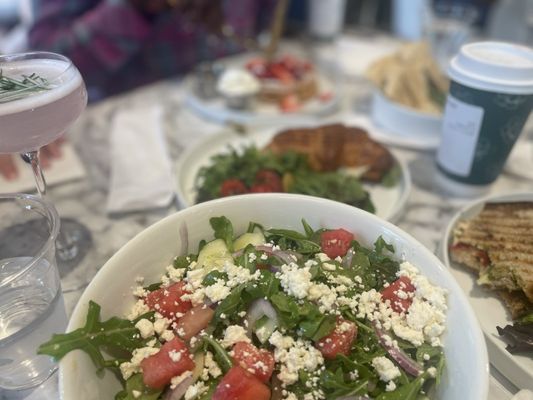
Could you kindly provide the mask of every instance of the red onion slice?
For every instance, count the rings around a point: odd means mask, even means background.
[[[194,379],[192,374],[191,374],[181,382],[173,389],[168,389],[165,393],[163,400],[178,400],[182,399],[188,388],[193,384],[195,379]]]
[[[272,255],[277,258],[285,264],[289,264],[298,260],[301,256],[296,252],[288,250],[282,251],[284,250],[275,250],[270,246],[264,245],[260,245],[255,247],[256,250],[265,252],[266,253]]]
[[[345,268],[349,268],[351,265],[353,258],[354,254],[353,250],[349,249],[342,262],[342,266]]]
[[[180,249],[178,254],[183,255],[183,256],[188,254],[188,230],[186,224],[182,223],[184,224],[181,224],[179,229],[180,245]]]
[[[384,337],[385,333],[381,329],[377,328],[374,323],[374,328],[377,335],[380,343],[387,351],[392,358],[409,374],[416,377],[423,371],[423,367],[419,364],[401,349],[390,344]]]
[[[269,320],[269,328],[273,330],[278,326],[278,319],[277,314],[271,303],[263,298],[261,298],[253,301],[249,308],[246,316],[247,326],[247,333],[250,338],[252,334],[252,328],[259,319],[266,315]]]

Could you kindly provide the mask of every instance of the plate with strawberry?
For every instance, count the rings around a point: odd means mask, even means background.
[[[317,69],[315,65],[306,59],[289,54],[283,54],[272,60],[266,60],[263,56],[249,57],[241,61],[228,64],[218,78],[215,96],[201,96],[195,88],[199,78],[192,76],[189,80],[187,103],[191,108],[203,117],[220,122],[252,123],[271,122],[275,119],[289,120],[304,116],[320,116],[329,114],[337,109],[339,102],[339,94],[334,81]],[[251,91],[235,87],[245,82],[249,85],[251,80],[255,80],[258,89]],[[246,101],[235,101],[237,96],[246,96]]]

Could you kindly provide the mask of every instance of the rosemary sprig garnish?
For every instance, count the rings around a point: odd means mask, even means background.
[[[23,79],[17,79],[5,76],[0,68],[0,103],[8,102],[22,98],[34,93],[50,89],[50,83],[45,79],[35,73],[28,75],[21,75]]]

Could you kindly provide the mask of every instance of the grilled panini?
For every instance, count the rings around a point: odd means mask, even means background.
[[[479,215],[471,219],[459,223],[454,233],[454,239],[450,251],[452,260],[477,271],[479,276],[478,283],[485,286],[499,294],[515,319],[533,311],[533,202],[513,202],[511,203],[487,203]]]

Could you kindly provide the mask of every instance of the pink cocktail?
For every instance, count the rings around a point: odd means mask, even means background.
[[[44,80],[41,91],[38,87],[28,91],[21,90],[0,94],[0,153],[25,153],[38,150],[45,145],[52,142],[64,133],[67,128],[77,119],[87,105],[87,94],[83,80],[77,68],[65,57],[49,53],[27,53],[18,55],[0,57],[0,68],[3,77],[21,81],[26,77],[34,74]],[[35,55],[42,56],[36,59]]]
[[[0,153],[19,153],[26,162],[31,165],[39,194],[44,197],[46,193],[46,183],[39,163],[39,149],[57,139],[75,122],[87,105],[87,94],[84,82],[78,70],[68,58],[58,54],[46,52],[30,52],[17,54],[0,56]],[[62,225],[56,246],[59,265],[63,262],[71,266],[77,261],[81,260],[90,243],[90,233],[84,226],[73,220],[62,220]],[[84,240],[85,247],[80,246]]]

